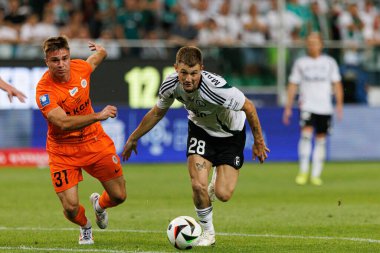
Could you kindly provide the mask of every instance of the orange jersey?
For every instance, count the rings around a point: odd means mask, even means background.
[[[36,92],[36,102],[43,115],[46,119],[49,112],[55,108],[60,107],[65,111],[68,116],[83,115],[94,113],[91,103],[90,94],[90,76],[92,72],[92,68],[90,64],[83,60],[76,59],[70,61],[70,80],[65,83],[55,83],[47,70],[37,85]],[[62,130],[58,127],[48,121],[47,151],[51,147],[65,144],[76,145],[81,144],[94,139],[105,134],[99,121],[88,126],[77,130],[67,131]]]

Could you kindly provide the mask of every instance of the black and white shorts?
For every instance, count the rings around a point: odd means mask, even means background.
[[[330,133],[331,127],[331,122],[332,116],[330,115],[324,115],[316,114],[304,111],[300,111],[300,127],[310,126],[314,127],[316,133],[318,134],[323,133],[327,134]]]
[[[187,157],[194,154],[198,154],[209,161],[215,166],[226,164],[231,166],[236,169],[240,169],[244,162],[244,150],[246,137],[245,126],[242,131],[235,132],[233,136],[229,137],[214,137],[209,135],[206,131],[199,127],[189,120],[188,125],[187,154],[186,152]]]

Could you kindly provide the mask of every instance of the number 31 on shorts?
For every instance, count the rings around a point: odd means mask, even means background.
[[[203,155],[205,154],[205,150],[206,142],[203,140],[197,140],[196,138],[192,137],[189,142],[189,146],[188,151],[189,154],[196,154]]]

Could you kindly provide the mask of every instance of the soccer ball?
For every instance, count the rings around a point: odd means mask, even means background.
[[[195,220],[195,219],[189,216],[179,216],[171,221],[168,226],[167,231],[167,235],[170,242],[174,247],[181,250],[186,249],[190,249],[197,244],[199,239],[202,232],[201,226]]]

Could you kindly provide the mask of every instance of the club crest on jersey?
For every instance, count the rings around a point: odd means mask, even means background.
[[[76,87],[72,88],[74,89],[69,90],[69,92],[72,97],[78,92],[78,88]]]
[[[50,102],[49,95],[47,94],[43,94],[45,95],[41,95],[39,98],[41,105],[42,106],[44,107],[45,106],[51,103]]]
[[[235,165],[236,166],[240,166],[241,160],[239,156],[236,156],[235,159],[234,163]]]
[[[116,156],[114,154],[112,157],[113,162],[116,164],[118,163],[118,160]]]
[[[87,85],[87,80],[86,79],[82,79],[81,81],[81,85],[84,89]]]

